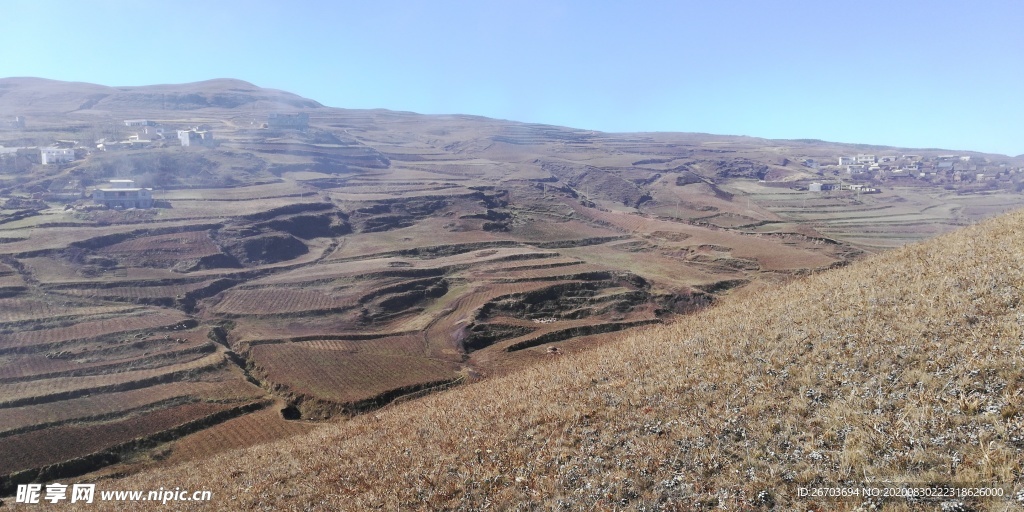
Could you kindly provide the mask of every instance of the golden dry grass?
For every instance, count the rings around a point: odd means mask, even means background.
[[[841,269],[797,280],[779,288],[763,289],[726,298],[718,306],[668,325],[628,331],[619,340],[582,354],[552,358],[550,362],[325,427],[307,435],[98,485],[105,489],[146,489],[173,486],[214,491],[214,501],[196,509],[253,510],[688,510],[701,509],[852,510],[864,500],[809,500],[797,496],[800,486],[849,486],[882,480],[960,485],[1005,485],[1011,494],[1020,488],[1024,439],[1024,311],[1020,311],[1024,276],[1024,212],[1016,212],[925,243],[894,250]],[[884,510],[957,510],[948,505],[895,499],[884,502]],[[1016,510],[1019,504],[1007,500],[965,501],[976,510]]]

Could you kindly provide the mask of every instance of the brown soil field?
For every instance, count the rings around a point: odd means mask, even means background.
[[[271,407],[221,423],[170,444],[170,453],[165,460],[161,460],[158,465],[173,464],[207,458],[215,454],[287,438],[302,434],[306,434],[319,427],[319,423],[287,420],[283,419],[279,410]]]
[[[132,308],[121,306],[97,306],[82,304],[77,304],[67,301],[61,304],[45,300],[35,300],[23,297],[11,299],[0,299],[0,329],[7,330],[31,321],[40,322],[61,318],[123,314],[133,312]]]
[[[130,369],[150,368],[161,366],[163,361],[171,360],[185,362],[199,358],[203,354],[215,351],[214,347],[209,340],[191,341],[177,341],[172,344],[167,344],[163,347],[155,347],[139,354],[132,350],[124,350],[116,356],[93,359],[88,357],[68,360],[75,356],[70,353],[68,358],[56,358],[40,354],[25,354],[0,369],[0,382],[26,381],[63,375],[81,376],[100,373],[109,368]]]
[[[50,289],[62,294],[92,297],[107,299],[135,301],[142,299],[172,299],[183,296],[208,286],[214,281],[202,281],[192,283],[167,285],[139,286],[91,287]]]
[[[403,353],[401,349],[385,352],[364,352],[343,348],[325,348],[321,342],[311,345],[305,342],[259,345],[251,349],[251,357],[258,373],[274,384],[277,392],[295,396],[301,412],[314,418],[319,415],[315,408],[306,409],[310,398],[338,404],[340,410],[359,410],[361,402],[371,400],[389,391],[455,379],[455,365],[449,362]]]
[[[221,253],[221,249],[211,239],[208,232],[200,231],[138,238],[104,247],[96,253],[113,258],[123,265],[163,268],[167,268],[184,259],[205,257]]]
[[[58,377],[26,382],[0,383],[0,396],[4,396],[4,402],[0,403],[0,408],[39,402],[53,401],[66,396],[82,395],[101,390],[115,390],[119,387],[152,381],[156,382],[166,375],[169,379],[176,373],[199,373],[216,369],[223,364],[223,356],[219,354],[211,354],[178,364],[165,365],[159,368],[74,377]]]
[[[226,404],[198,403],[177,406],[122,420],[91,425],[61,426],[24,434],[10,436],[0,439],[1,450],[0,465],[10,473],[39,468],[91,454],[140,437],[161,432],[182,424],[229,409]]]
[[[292,314],[305,311],[314,314],[318,312],[327,313],[353,307],[357,304],[356,300],[344,296],[336,297],[327,290],[321,291],[306,289],[299,290],[276,287],[277,288],[235,290],[229,293],[210,310],[216,314],[232,316],[247,315],[277,315]]]
[[[23,330],[4,334],[5,342],[0,344],[2,348],[15,347],[26,347],[34,345],[44,345],[104,336],[124,332],[131,332],[143,330],[153,330],[179,324],[189,318],[179,311],[145,309],[139,312],[128,315],[120,315],[104,319],[79,321],[67,326],[45,329]]]
[[[5,437],[12,432],[26,430],[37,425],[57,425],[80,419],[116,417],[132,411],[149,407],[158,408],[162,402],[178,399],[183,401],[204,400],[228,403],[254,400],[264,395],[262,391],[246,382],[233,378],[232,379],[168,383],[130,391],[106,393],[44,404],[5,409],[0,421],[0,435]]]

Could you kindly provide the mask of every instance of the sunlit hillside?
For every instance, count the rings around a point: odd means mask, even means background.
[[[550,362],[511,375],[441,393],[319,429],[310,434],[205,461],[98,483],[99,488],[146,488],[171,485],[214,491],[213,508],[228,510],[450,510],[454,509],[683,510],[723,507],[727,509],[846,510],[871,504],[862,499],[800,499],[800,487],[886,485],[890,482],[978,487],[1000,486],[1005,499],[882,500],[885,510],[1018,510],[1024,433],[1023,313],[1019,310],[1024,282],[1024,212],[1017,211],[925,243],[905,247],[778,288],[723,300],[721,304],[671,325],[628,332],[620,340],[587,352],[553,355]]]
[[[122,480],[99,481],[99,489],[146,489],[173,486],[214,491],[213,508],[236,510],[457,509],[673,510],[710,509],[845,510],[881,504],[879,500],[798,497],[800,487],[887,486],[881,482],[1003,488],[1006,498],[991,500],[964,498],[882,500],[885,510],[1017,510],[1024,438],[1024,333],[1021,300],[1024,283],[1024,212],[1016,212],[922,243],[878,255],[844,268],[808,277],[779,288],[731,296],[715,307],[668,325],[629,331],[618,341],[587,352],[551,356],[551,362],[323,427],[310,434]]]

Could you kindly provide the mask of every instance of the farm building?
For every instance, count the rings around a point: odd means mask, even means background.
[[[867,186],[862,184],[850,184],[848,187],[849,190],[854,191],[861,193],[880,193],[879,189]]]
[[[149,126],[141,127],[137,133],[140,137],[152,139],[164,137],[164,128],[160,126],[154,125]]]
[[[130,120],[124,120],[125,126],[130,127],[140,127],[149,126],[155,124],[148,120],[144,119],[132,119]]]
[[[309,115],[305,113],[287,114],[271,113],[268,115],[267,126],[271,129],[287,129],[304,130],[308,128]]]
[[[815,182],[809,184],[808,189],[811,192],[821,192],[822,190],[822,183]]]
[[[201,131],[198,127],[190,130],[178,130],[178,137],[183,147],[194,146],[213,146],[213,133],[210,131]]]
[[[75,160],[75,153],[73,149],[51,148],[40,148],[40,162],[45,165],[70,162]]]
[[[93,191],[93,199],[97,204],[101,204],[110,208],[149,208],[153,207],[152,189],[134,187],[134,180],[111,180],[109,184],[102,188],[98,188]]]

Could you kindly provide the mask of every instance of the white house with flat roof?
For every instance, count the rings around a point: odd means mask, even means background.
[[[52,148],[40,148],[40,160],[43,165],[71,162],[75,160],[75,154],[74,149],[56,148],[50,147]]]
[[[93,191],[93,199],[97,204],[101,204],[110,208],[152,208],[153,204],[152,192],[152,188],[139,188],[134,186],[134,180],[120,179],[118,180],[110,180],[108,185],[100,187]]]
[[[178,137],[182,146],[186,147],[191,146],[213,146],[213,133],[210,131],[203,131],[197,127],[190,130],[178,130]]]

